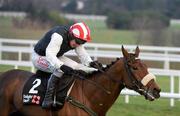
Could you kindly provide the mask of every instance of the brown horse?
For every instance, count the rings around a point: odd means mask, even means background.
[[[21,70],[11,70],[6,72],[1,75],[0,80],[0,116],[6,116],[15,111],[19,111],[21,114],[29,116],[38,115],[48,116],[51,115],[55,115],[59,116],[64,115],[84,116],[89,115],[99,115],[104,116],[113,104],[119,95],[122,89],[126,87],[127,88],[135,91],[144,96],[148,100],[152,101],[160,97],[160,89],[155,81],[155,77],[153,74],[149,73],[147,67],[138,57],[140,51],[138,47],[136,48],[135,53],[128,53],[126,49],[122,46],[123,57],[118,59],[114,62],[106,67],[102,70],[91,73],[88,78],[84,80],[76,79],[76,80],[70,94],[76,101],[82,105],[80,106],[87,107],[84,109],[74,106],[70,101],[65,103],[64,107],[60,110],[54,111],[49,109],[49,110],[42,109],[40,106],[30,105],[23,105],[22,100],[22,93],[23,87],[28,78],[33,75],[33,73]]]

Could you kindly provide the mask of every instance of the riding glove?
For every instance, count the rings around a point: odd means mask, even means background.
[[[68,75],[72,75],[74,72],[74,71],[71,67],[64,65],[63,64],[60,68],[64,73]]]
[[[97,61],[92,61],[94,62],[90,62],[89,66],[90,64],[90,68],[91,67],[98,69],[102,69],[103,68],[102,64]]]

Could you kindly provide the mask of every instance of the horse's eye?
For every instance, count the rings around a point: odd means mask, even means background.
[[[139,68],[135,67],[131,67],[134,69],[132,70],[137,70]]]

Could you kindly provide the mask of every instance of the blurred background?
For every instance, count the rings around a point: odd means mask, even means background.
[[[124,45],[129,51],[133,51],[136,45],[139,45],[141,50],[141,57],[148,65],[151,71],[157,75],[157,80],[163,91],[161,99],[153,102],[146,101],[143,97],[137,96],[131,96],[123,95],[119,97],[113,106],[109,111],[107,115],[110,116],[118,115],[127,116],[176,116],[180,115],[180,62],[180,0],[0,0],[0,73],[13,68],[22,68],[20,69],[35,71],[30,61],[31,53],[34,44],[52,27],[58,25],[65,25],[80,21],[87,23],[91,30],[92,39],[92,43],[86,46],[93,58],[98,60],[104,64],[108,64],[116,58],[120,56],[121,45]],[[72,53],[69,53],[70,57],[77,60]]]
[[[1,12],[0,25],[0,36],[3,37],[13,38],[32,39],[37,39],[41,38],[42,34],[51,27],[55,25],[72,23],[74,21],[83,21],[89,24],[91,29],[93,38],[93,42],[113,43],[115,42],[119,44],[134,44],[145,45],[168,46],[180,46],[180,41],[177,39],[180,35],[180,21],[177,20],[180,18],[179,5],[180,5],[179,0],[114,0],[54,0],[0,0],[0,11],[16,12],[13,14],[3,14],[11,17],[2,17],[3,15]]]

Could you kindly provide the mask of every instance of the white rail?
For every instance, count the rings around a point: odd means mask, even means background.
[[[180,63],[180,48],[176,47],[165,47],[147,46],[139,46],[141,51],[140,55],[141,59],[142,59],[146,61],[154,61],[163,62],[163,66],[162,68],[166,69],[170,69],[170,63],[174,62],[176,63]],[[30,40],[12,39],[0,38],[0,58],[2,57],[1,54],[3,52],[15,52],[19,54],[20,57],[21,55],[21,53],[30,53],[33,48],[33,47],[37,41],[35,40]],[[120,53],[121,48],[121,45],[109,44],[104,44],[90,43],[85,45],[90,55],[96,59],[99,57],[114,58],[122,56],[121,51]],[[125,45],[125,49],[126,47],[129,51],[133,51],[134,50],[136,46],[134,45]],[[74,55],[74,52],[70,51],[72,52],[68,52],[67,55]],[[21,47],[19,47],[16,45],[7,45],[7,43],[16,44],[17,44]]]
[[[164,67],[161,69],[150,68],[150,72],[154,73],[156,75],[166,76],[171,79],[170,80],[170,92],[161,92],[161,97],[168,98],[170,98],[170,106],[174,106],[174,99],[180,99],[180,71],[178,70],[168,70],[170,69],[169,65],[171,61],[172,62],[180,63],[180,48],[170,47],[165,47],[145,46],[139,46],[141,51],[140,56],[141,59],[151,61],[157,61],[164,62]],[[33,47],[37,41],[33,40],[29,40],[13,39],[0,38],[0,64],[7,65],[11,65],[16,66],[13,68],[17,68],[20,66],[24,66],[31,67],[31,70],[33,73],[34,69],[29,57],[29,60],[22,60],[22,53],[28,53],[30,58]],[[84,45],[87,49],[90,55],[96,59],[99,57],[110,58],[114,58],[122,56],[121,51],[120,53],[121,48],[121,45],[107,44],[98,44],[93,43],[89,44]],[[5,52],[16,53],[17,53],[18,57],[18,59],[17,60],[13,60],[5,59],[2,57]],[[129,90],[124,90],[123,89],[122,94],[129,95],[136,95],[138,94]],[[179,92],[175,93],[175,78],[179,78],[179,86],[178,84]],[[134,45],[125,45],[125,48],[129,50],[129,51],[133,51],[134,50],[136,46]],[[70,55],[75,56],[74,51],[73,53],[72,51],[67,53],[67,55]],[[127,96],[124,100],[128,103],[129,100]]]

